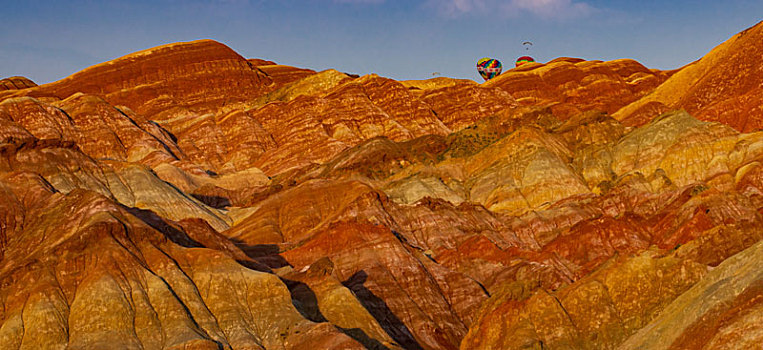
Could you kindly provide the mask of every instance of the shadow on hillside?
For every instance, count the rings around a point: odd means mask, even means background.
[[[319,308],[316,294],[311,289],[308,285],[302,282],[283,278],[281,278],[288,288],[292,299],[292,303],[302,316],[314,322],[328,322],[322,314]]]
[[[308,285],[302,282],[281,278],[288,288],[292,299],[292,303],[302,316],[311,321],[318,323],[325,322],[329,322],[324,316],[320,310],[316,294],[312,290]],[[343,328],[334,324],[334,326],[339,330],[360,343],[368,349],[375,350],[386,350],[390,349],[377,340],[370,337],[361,329],[357,328]]]
[[[200,248],[205,246],[197,241],[188,236],[185,232],[167,223],[162,217],[151,211],[122,205],[122,208],[156,230],[162,233],[170,240],[176,244],[188,248]]]
[[[228,238],[237,246],[250,258],[266,266],[271,269],[276,269],[291,265],[288,261],[281,256],[279,247],[275,244],[265,244],[249,245],[237,238]]]
[[[356,328],[344,328],[337,326],[335,327],[360,343],[366,348],[370,350],[388,350],[390,349],[377,340],[368,336],[362,329]]]
[[[406,349],[421,350],[422,348],[414,338],[412,334],[405,324],[390,310],[385,301],[374,294],[367,288],[364,285],[368,277],[366,271],[360,270],[344,282],[341,283],[353,292],[364,307],[378,322],[387,334],[397,343]]]
[[[217,209],[222,209],[231,206],[231,201],[229,198],[221,196],[206,195],[191,193],[190,195],[194,198],[198,200],[208,206]]]
[[[422,349],[411,335],[407,328],[387,307],[383,300],[375,296],[362,285],[367,277],[364,271],[360,271],[343,284],[354,292],[364,306],[377,320],[388,334],[406,349]],[[248,261],[236,260],[242,265],[253,270],[270,273],[272,269],[291,265],[281,256],[278,245],[272,244],[264,244],[249,246],[239,239],[230,238],[242,251],[255,261]],[[168,239],[174,243],[187,248],[205,248],[205,246],[187,235],[184,231],[171,225],[158,215],[152,211],[121,205],[122,208],[151,227],[165,235]],[[301,315],[307,319],[317,323],[328,322],[319,309],[317,296],[308,285],[303,282],[280,278],[286,285],[291,295],[292,303]],[[344,328],[334,325],[339,330],[360,343],[368,349],[380,350],[389,349],[377,340],[370,337],[360,328]]]

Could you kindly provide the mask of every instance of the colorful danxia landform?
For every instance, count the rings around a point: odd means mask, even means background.
[[[44,86],[18,76],[0,81],[0,349],[754,349],[763,343],[763,83],[763,22],[734,36],[694,63],[673,71],[650,69],[633,60],[591,61],[563,56],[545,63],[526,63],[502,73],[497,59],[479,60],[483,83],[440,76],[426,80],[398,81],[376,75],[355,76],[335,70],[315,71],[242,56],[219,42],[205,40],[164,45],[93,66]]]

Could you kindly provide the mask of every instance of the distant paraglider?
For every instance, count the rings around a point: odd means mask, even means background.
[[[516,60],[515,65],[515,67],[518,67],[524,64],[532,62],[536,62],[535,61],[531,56],[527,55],[526,55],[521,57],[520,57]],[[525,49],[525,51],[529,51],[530,49],[533,45],[533,43],[529,41],[524,41],[522,44]]]
[[[486,57],[479,60],[476,66],[479,73],[485,81],[489,80],[502,73],[502,65],[500,61]]]
[[[536,61],[531,57],[529,56],[522,56],[517,59],[515,63],[515,67],[518,67],[524,64],[534,62]]]

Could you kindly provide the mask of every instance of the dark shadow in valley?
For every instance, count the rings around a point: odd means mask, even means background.
[[[187,248],[200,248],[205,246],[190,237],[183,231],[167,223],[162,217],[151,211],[122,205],[124,209],[145,223],[163,234],[174,243]]]
[[[205,195],[192,193],[191,196],[196,199],[208,206],[217,209],[221,209],[232,205],[230,199],[226,197],[221,196]]]
[[[249,245],[237,238],[228,238],[237,246],[249,257],[258,262],[272,269],[276,269],[287,266],[292,266],[279,254],[280,250],[277,244],[265,244]]]
[[[325,322],[329,322],[324,316],[320,310],[318,303],[317,296],[309,286],[305,283],[284,278],[280,278],[288,288],[292,299],[292,303],[301,315],[305,318],[316,323]],[[368,336],[362,329],[356,328],[344,328],[334,325],[339,330],[360,343],[368,349],[375,350],[388,350],[389,348],[385,346],[379,341]]]
[[[267,266],[256,261],[252,260],[245,260],[237,259],[236,262],[245,267],[251,270],[267,273],[273,274],[273,271]]]
[[[349,336],[360,343],[366,348],[370,350],[389,350],[389,348],[381,343],[376,339],[369,337],[362,329],[356,328],[343,328],[338,326],[334,326],[338,329],[345,334]]]
[[[285,278],[281,278],[288,288],[291,295],[292,303],[302,316],[314,322],[327,322],[327,321],[320,311],[318,304],[317,297],[307,284],[299,281],[290,280]]]
[[[417,350],[421,350],[422,348],[415,339],[410,331],[404,323],[390,310],[385,301],[374,294],[367,288],[364,285],[368,277],[367,273],[363,270],[360,270],[344,282],[341,283],[353,292],[366,310],[375,318],[387,334],[397,343],[406,349]]]

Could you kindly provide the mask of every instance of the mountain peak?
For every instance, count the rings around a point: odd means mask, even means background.
[[[267,74],[251,65],[247,60],[225,45],[213,40],[206,39],[196,41],[167,44],[123,56],[85,69],[61,80],[18,92],[38,97],[52,97],[63,99],[77,92],[100,95],[112,104],[125,105],[140,113],[155,114],[172,106],[201,111],[216,109],[227,103],[247,100],[272,89],[273,82]],[[233,101],[226,96],[236,96]]]
[[[763,128],[763,111],[760,107],[763,102],[763,46],[763,20],[757,24],[733,36],[700,59],[682,68],[663,84],[658,87],[649,95],[626,106],[614,113],[615,117],[628,125],[643,125],[652,116],[673,109],[682,108],[701,120],[717,121],[730,125],[740,131],[753,131]]]

